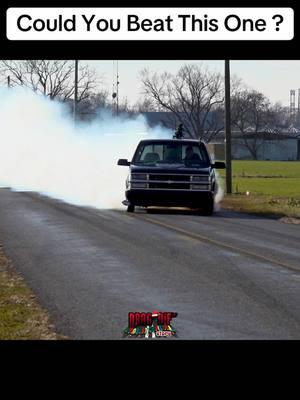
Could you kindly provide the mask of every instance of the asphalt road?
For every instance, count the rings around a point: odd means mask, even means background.
[[[211,217],[195,215],[189,212],[156,212],[146,213],[142,208],[134,214],[128,214],[123,210],[98,210],[70,205],[32,193],[18,193],[0,189],[0,241],[19,272],[23,275],[43,306],[48,310],[58,331],[74,339],[121,339],[129,311],[174,311],[179,314],[172,324],[177,330],[179,339],[300,339],[300,225],[286,224],[278,221],[235,213],[222,211]]]

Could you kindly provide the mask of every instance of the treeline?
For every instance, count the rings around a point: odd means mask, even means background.
[[[170,126],[174,127],[174,119],[183,125],[186,137],[203,139],[208,142],[217,136],[224,128],[224,78],[221,74],[212,72],[201,65],[190,64],[182,66],[175,75],[167,72],[161,73],[153,73],[146,69],[140,72],[140,77],[143,94],[142,98],[135,104],[130,104],[126,98],[118,103],[118,113],[135,114],[149,112],[167,112],[174,117],[170,121]],[[273,104],[263,93],[249,88],[238,77],[233,77],[231,84],[232,129],[238,131],[246,137],[257,135],[262,132],[269,132],[273,134],[290,132],[299,135],[299,116],[291,115],[290,110],[279,103]],[[25,86],[50,98],[69,103],[72,110],[74,94],[74,62],[65,60],[2,60],[0,64],[0,74],[3,84],[8,83],[11,87],[18,86]],[[88,65],[80,62],[78,82],[78,113],[82,119],[92,119],[102,109],[107,109],[114,113],[117,113],[116,100],[108,91],[101,88],[103,82],[101,76]]]

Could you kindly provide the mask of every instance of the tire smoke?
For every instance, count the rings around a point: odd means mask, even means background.
[[[20,191],[33,191],[74,204],[102,208],[119,208],[124,197],[125,181],[129,168],[117,166],[117,159],[122,158],[131,158],[139,140],[146,138],[172,138],[172,132],[159,126],[150,129],[144,117],[140,115],[130,118],[121,115],[117,117],[106,111],[102,111],[96,119],[88,123],[80,123],[75,126],[67,106],[61,103],[36,94],[23,88],[0,88],[1,107],[0,112],[0,137],[1,143],[0,166],[0,187],[9,187],[13,190]]]
[[[214,198],[214,210],[216,211],[220,211],[221,209],[221,201],[222,201],[224,197],[224,193],[223,182],[218,172],[215,169],[215,173],[217,181],[217,192]]]

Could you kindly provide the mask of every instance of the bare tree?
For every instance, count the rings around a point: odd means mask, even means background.
[[[66,60],[26,60],[22,61],[12,60],[2,60],[0,63],[0,73],[3,79],[10,75],[10,82],[11,86],[24,86],[29,88],[52,99],[58,99],[65,101],[74,96],[74,62]],[[82,101],[88,98],[92,93],[99,82],[99,79],[94,71],[87,66],[80,63],[78,83],[78,102]]]
[[[136,112],[135,108],[131,105],[127,97],[125,97],[119,101],[118,108],[118,113],[121,114],[126,114],[130,116],[134,115]]]
[[[88,97],[84,99],[79,103],[78,108],[78,115],[80,119],[86,120],[90,120],[96,117],[99,113],[102,110],[111,108],[110,98],[110,94],[107,90],[103,90],[92,94]],[[74,100],[68,100],[72,105]]]
[[[153,112],[158,111],[158,109],[152,98],[148,97],[144,97],[144,98],[138,100],[133,107],[134,107],[135,112],[138,113]]]
[[[256,160],[258,156],[258,151],[263,142],[262,138],[262,134],[266,132],[270,132],[270,127],[274,122],[274,113],[272,113],[269,99],[258,91],[245,89],[235,93],[235,94],[232,98],[232,125],[238,129],[242,136],[243,145],[247,148],[254,160]]]
[[[221,75],[216,73],[211,73],[200,66],[191,64],[183,66],[175,75],[166,72],[161,74],[156,73],[152,74],[147,70],[143,70],[141,74],[145,95],[153,101],[158,111],[168,111],[173,113],[179,123],[183,124],[185,132],[189,137],[203,139],[207,141],[211,140],[217,133],[223,129],[222,106],[224,100],[223,89],[223,79]]]
[[[300,137],[300,113],[293,114],[290,112],[290,108],[284,106],[280,103],[276,103],[270,107],[270,112],[272,115],[272,122],[270,125],[270,131],[275,134],[287,134],[291,135],[295,137]]]

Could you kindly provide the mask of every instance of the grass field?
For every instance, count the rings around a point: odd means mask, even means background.
[[[279,216],[283,216],[300,217],[300,161],[296,162],[273,161],[233,161],[232,166],[233,177],[232,196],[225,196],[223,204],[226,208],[231,208],[249,212],[272,214]],[[221,171],[220,175],[224,178],[226,171]],[[249,192],[248,197],[245,192]]]
[[[49,318],[47,312],[41,308],[32,292],[26,285],[21,276],[15,272],[10,262],[6,257],[0,245],[0,340],[25,340],[23,339],[39,340],[43,339],[48,340],[64,339],[64,337],[55,333],[54,327],[49,322]]]

